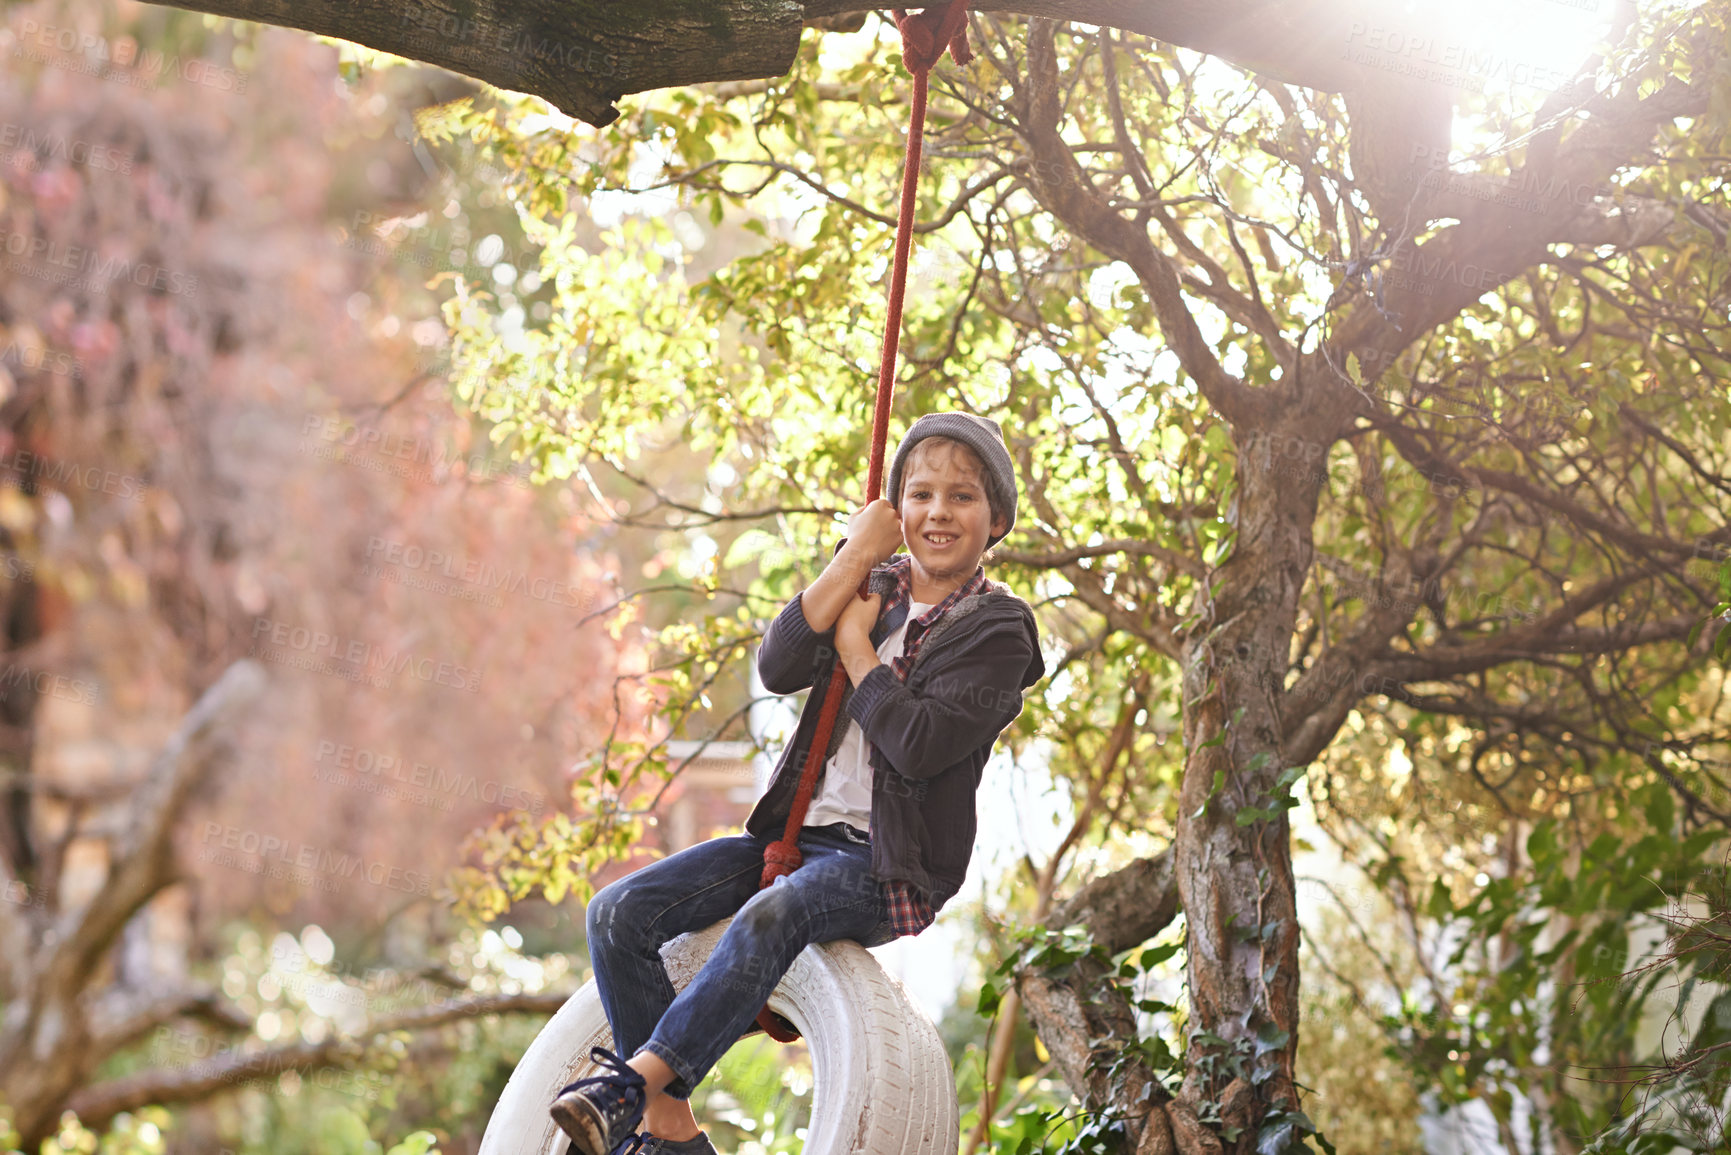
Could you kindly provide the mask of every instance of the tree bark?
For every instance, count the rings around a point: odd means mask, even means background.
[[[1303,584],[1313,558],[1312,537],[1319,486],[1280,476],[1250,452],[1241,453],[1239,518],[1231,554],[1215,575],[1220,590],[1184,643],[1184,733],[1188,754],[1180,791],[1175,855],[1177,887],[1187,920],[1191,1042],[1185,1082],[1172,1112],[1180,1153],[1256,1150],[1259,1127],[1272,1111],[1298,1111],[1293,1069],[1299,1021],[1298,927],[1287,812],[1277,804],[1283,726],[1278,707]],[[1236,1141],[1219,1145],[1217,1133],[1190,1124],[1207,1117],[1241,1128]],[[1297,435],[1325,443],[1334,439],[1317,428]],[[1262,813],[1241,825],[1241,811]]]
[[[630,5],[574,0],[184,0],[173,7],[315,32],[448,69],[509,90],[540,96],[568,115],[599,128],[619,117],[615,102],[625,94],[698,83],[780,77],[791,69],[804,25],[825,25],[862,10],[857,0],[662,0]],[[1331,92],[1360,84],[1369,72],[1352,58],[1351,46],[1376,17],[1356,0],[1302,0],[1298,4],[1259,0],[993,0],[978,9],[1115,27],[1212,54],[1278,80]]]
[[[540,96],[566,114],[598,127],[611,123],[620,114],[613,104],[624,94],[709,81],[745,80],[783,75],[792,67],[806,13],[797,0],[651,0],[625,5],[586,0],[293,0],[192,0],[175,7],[314,32],[449,69],[506,89]]]

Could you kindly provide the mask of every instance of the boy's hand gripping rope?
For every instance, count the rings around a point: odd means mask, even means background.
[[[954,1],[910,15],[902,8],[891,9],[903,39],[903,62],[914,80],[888,310],[876,399],[866,503],[880,497],[890,407],[896,363],[926,111],[928,74],[947,49],[957,64],[966,65],[973,57],[967,35],[967,0]],[[783,836],[765,848],[762,888],[801,866],[802,858],[797,843],[839,709],[844,673],[838,655],[831,668],[815,736],[804,765]],[[786,1043],[799,1037],[798,1031],[766,1006],[759,1013],[756,1022],[772,1039]],[[869,573],[861,580],[856,593],[862,600],[869,599]]]

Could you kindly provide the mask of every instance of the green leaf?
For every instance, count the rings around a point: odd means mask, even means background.
[[[1135,978],[1173,957],[1181,947],[1179,943],[1169,943],[1158,946],[1138,948],[1128,953],[1117,970],[1119,977],[1128,978]]]
[[[1284,1047],[1290,1039],[1290,1033],[1280,1029],[1272,1022],[1264,1022],[1257,1028],[1254,1054],[1258,1056]]]
[[[1192,816],[1193,820],[1201,818],[1207,810],[1208,805],[1223,787],[1226,777],[1226,772],[1224,768],[1220,768],[1215,771],[1213,782],[1207,796]]]
[[[1541,863],[1548,862],[1554,857],[1556,851],[1555,826],[1551,820],[1542,820],[1535,823],[1526,843],[1527,853],[1536,865]]]
[[[1687,861],[1692,861],[1697,858],[1717,841],[1731,835],[1731,831],[1710,828],[1699,831],[1685,839],[1681,845],[1681,855]]]
[[[1433,879],[1431,894],[1426,909],[1426,915],[1440,921],[1445,920],[1455,913],[1450,890],[1443,878]]]
[[[1644,805],[1644,811],[1648,821],[1654,830],[1668,835],[1671,831],[1675,816],[1675,803],[1670,787],[1661,783],[1655,783],[1648,789],[1648,796]]]

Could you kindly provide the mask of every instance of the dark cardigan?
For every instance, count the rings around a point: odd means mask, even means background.
[[[746,820],[746,830],[762,838],[781,837],[827,691],[827,671],[842,679],[842,704],[818,773],[838,749],[851,716],[874,748],[871,814],[872,874],[879,880],[906,879],[938,910],[962,887],[976,834],[975,792],[998,735],[1021,713],[1024,690],[1045,675],[1032,608],[1002,584],[988,581],[984,591],[958,601],[927,631],[904,685],[886,663],[878,665],[854,688],[834,654],[834,629],[813,632],[803,614],[803,592],[794,596],[765,631],[757,657],[759,676],[771,693],[790,694],[810,688],[792,741],[784,749],[766,791]],[[907,605],[881,616],[869,637],[874,649],[907,618]],[[872,570],[870,591],[887,595],[895,581],[887,565]]]

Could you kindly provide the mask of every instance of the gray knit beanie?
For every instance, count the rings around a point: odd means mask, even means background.
[[[903,438],[895,454],[888,478],[888,497],[899,513],[901,490],[904,469],[914,445],[928,437],[942,435],[956,439],[974,451],[985,465],[989,502],[994,512],[1003,512],[1007,521],[1004,534],[988,537],[986,545],[990,548],[1003,538],[1014,525],[1017,505],[1017,490],[1014,466],[998,422],[984,417],[958,412],[927,413],[915,421]]]

